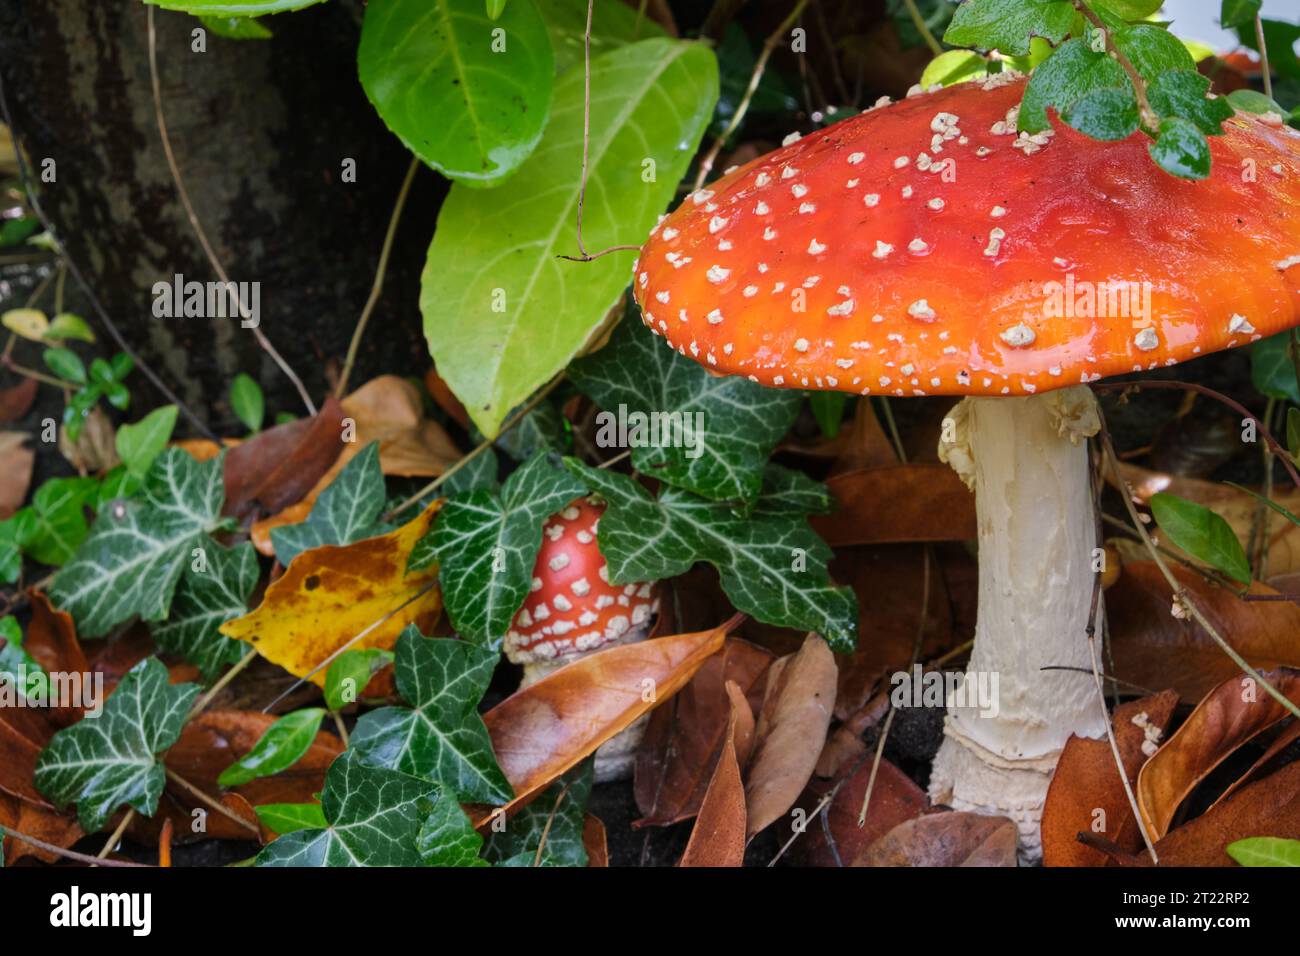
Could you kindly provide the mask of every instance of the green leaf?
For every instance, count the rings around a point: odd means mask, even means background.
[[[43,690],[46,685],[44,669],[22,647],[22,632],[16,619],[11,614],[0,618],[0,685],[8,684],[20,700],[26,700],[29,696],[29,690]]]
[[[92,343],[96,341],[96,336],[86,321],[78,315],[67,312],[62,312],[54,316],[44,336],[46,340],[59,342],[70,339]]]
[[[1117,49],[1126,56],[1141,75],[1149,81],[1166,71],[1175,70],[1195,70],[1195,63],[1185,46],[1165,28],[1152,24],[1142,23],[1120,30],[1112,31],[1111,38]]]
[[[466,185],[492,185],[513,174],[536,148],[546,123],[554,80],[554,60],[545,24],[531,0],[514,0],[497,19],[487,16],[482,0],[371,0],[367,5],[357,58],[361,84],[387,126],[425,163]]]
[[[485,0],[485,8],[487,16],[491,20],[496,20],[500,17],[506,6],[506,0]]]
[[[518,462],[526,461],[539,451],[549,451],[562,454],[568,452],[570,444],[568,423],[552,403],[544,400],[524,416],[520,422],[499,436],[494,445]],[[482,441],[482,435],[474,428],[474,441]]]
[[[360,717],[352,734],[352,747],[366,764],[396,770],[435,782],[465,802],[504,804],[513,799],[514,792],[497,763],[486,728],[476,709],[491,680],[499,656],[498,652],[455,639],[424,638],[414,625],[407,626],[395,646],[395,676],[397,688],[410,707],[384,707]]]
[[[31,507],[24,510],[28,513],[27,524],[24,530],[22,548],[31,557],[43,564],[57,567],[67,562],[86,537],[88,531],[85,510],[98,491],[98,483],[91,477],[49,479],[34,493]]]
[[[479,856],[484,842],[474,828],[469,818],[453,798],[442,792],[438,798],[420,809],[423,819],[417,835],[416,846],[424,865],[434,867],[480,867],[491,865]]]
[[[1231,106],[1238,111],[1259,114],[1273,112],[1281,116],[1286,116],[1288,111],[1282,107],[1273,99],[1255,90],[1244,88],[1230,92],[1226,98]]]
[[[498,647],[512,619],[529,592],[535,558],[541,545],[543,522],[585,492],[583,485],[568,472],[551,464],[541,452],[511,474],[500,491],[477,490],[448,500],[437,514],[433,530],[418,543],[409,560],[410,570],[419,570],[437,561],[440,567],[440,584],[447,612],[457,633],[475,643]]]
[[[1294,461],[1300,454],[1300,409],[1293,406],[1287,409],[1286,424],[1286,435],[1287,447]]]
[[[259,384],[245,373],[240,373],[233,379],[230,390],[230,399],[232,410],[250,432],[255,433],[261,429],[265,414],[265,402],[263,392]]]
[[[0,522],[0,583],[12,583],[17,581],[21,573],[23,544],[29,523],[24,517],[30,518],[32,509],[22,509],[10,518]]]
[[[144,480],[142,495],[105,509],[78,550],[54,579],[49,592],[54,605],[74,615],[81,637],[99,637],[137,614],[147,621],[161,621],[167,614],[176,585],[194,548],[209,544],[207,533],[225,525],[220,513],[224,497],[222,474],[224,453],[201,464],[182,450],[171,447],[158,456]]]
[[[1209,176],[1211,165],[1211,154],[1205,134],[1190,121],[1179,117],[1172,117],[1161,120],[1158,139],[1148,146],[1150,154],[1160,167],[1170,174],[1180,178],[1199,180]]]
[[[1077,101],[1094,90],[1122,88],[1130,85],[1123,68],[1106,54],[1092,51],[1084,40],[1076,38],[1066,42],[1034,71],[1026,88],[1018,116],[1018,128],[1031,134],[1051,128],[1046,108],[1051,107],[1062,115]]]
[[[740,376],[713,376],[701,365],[677,353],[652,333],[631,309],[602,351],[573,363],[568,372],[575,385],[604,410],[597,418],[596,444],[605,450],[632,446],[633,467],[656,478],[712,499],[752,499],[761,487],[764,466],[775,445],[788,430],[798,412],[800,397],[797,392],[765,388]]]
[[[848,393],[833,391],[815,391],[808,393],[810,408],[823,436],[828,439],[833,438],[838,434],[849,399]]]
[[[1158,75],[1149,83],[1147,93],[1150,104],[1161,116],[1178,116],[1193,122],[1204,134],[1213,135],[1222,133],[1221,123],[1233,115],[1233,107],[1226,97],[1207,98],[1211,83],[1209,78],[1193,70],[1170,70]]]
[[[488,447],[449,477],[443,484],[442,493],[449,497],[480,489],[487,490],[495,490],[499,485],[497,477],[499,469],[498,459],[493,449]]]
[[[379,648],[368,648],[344,652],[331,663],[327,671],[324,695],[329,710],[336,712],[355,702],[375,674],[394,659],[392,652]]]
[[[1048,2],[1026,2],[1022,0],[969,0],[957,7],[942,40],[950,45],[990,50],[996,49],[1005,54],[1024,55],[1029,53],[1030,36],[1042,37],[1054,43],[1061,41],[1069,33],[1074,22],[1075,10],[1070,0],[1052,0]]]
[[[595,332],[625,290],[632,256],[620,252],[586,263],[565,262],[556,256],[577,253],[575,222],[582,159],[583,75],[575,70],[557,81],[552,113],[541,144],[512,180],[509,188],[483,193],[454,185],[443,204],[422,277],[421,306],[428,343],[441,374],[485,436],[494,438],[505,415],[560,371]],[[717,65],[712,52],[699,43],[649,39],[592,59],[591,139],[584,219],[584,243],[593,251],[617,244],[639,245],[672,198],[708,122],[718,93]]]
[[[950,50],[938,55],[927,65],[920,78],[919,82],[922,87],[927,89],[936,84],[947,86],[987,75],[988,61],[982,56],[967,50]]]
[[[852,590],[831,586],[826,568],[832,551],[806,523],[807,511],[830,511],[830,499],[824,488],[800,473],[769,464],[764,489],[749,516],[740,515],[731,505],[709,501],[676,488],[665,487],[656,500],[631,477],[596,469],[570,458],[567,465],[609,504],[599,524],[598,543],[608,565],[611,584],[658,580],[684,574],[698,561],[706,561],[718,569],[722,588],[735,607],[765,623],[822,634],[837,652],[854,648],[858,608]]]
[[[272,37],[271,30],[254,17],[232,17],[204,16],[199,18],[205,28],[219,36],[230,39],[267,39]]]
[[[238,787],[257,779],[276,775],[294,765],[308,752],[317,735],[326,710],[320,708],[304,708],[281,717],[271,724],[250,751],[223,771],[217,781],[222,787]]]
[[[1221,0],[1220,24],[1226,29],[1253,23],[1254,18],[1261,12],[1262,0]]]
[[[276,834],[282,835],[306,829],[322,830],[329,827],[319,803],[279,803],[253,806],[261,823]]]
[[[1297,378],[1297,371],[1292,361],[1289,346],[1292,333],[1288,331],[1261,340],[1250,347],[1251,374],[1253,386],[1264,396],[1300,404],[1300,383]]]
[[[524,807],[513,814],[502,832],[490,832],[484,856],[499,865],[532,867],[537,857],[538,847],[542,847],[542,866],[586,867],[589,862],[582,837],[586,808],[592,787],[594,760],[587,760],[563,776]]]
[[[247,17],[298,10],[325,1],[323,0],[143,0],[147,3],[164,9],[184,12],[200,16],[218,16]]]
[[[584,35],[586,30],[587,4],[584,0],[536,0],[536,5],[546,24],[551,39],[557,77],[574,67],[581,67],[584,55]],[[637,41],[666,36],[663,28],[648,17],[638,15],[637,10],[623,3],[596,2],[592,11],[591,38],[591,54],[593,59],[606,52]]]
[[[328,770],[321,800],[321,808],[327,827],[304,829],[283,835],[263,849],[256,859],[256,866],[420,866],[423,862],[417,843],[427,805],[438,798],[437,785],[395,771],[365,766],[351,749],[336,758]]]
[[[1126,138],[1139,128],[1139,111],[1132,87],[1126,86],[1121,88],[1107,88],[1091,90],[1073,103],[1064,112],[1063,117],[1069,125],[1088,136],[1104,141],[1116,141]]]
[[[1226,846],[1225,850],[1239,865],[1253,867],[1300,867],[1300,840],[1269,837],[1253,837],[1236,841]]]
[[[1269,61],[1271,69],[1280,77],[1293,80],[1300,79],[1300,60],[1294,54],[1295,43],[1300,37],[1300,24],[1270,19],[1262,19],[1261,23],[1265,46],[1269,52]],[[1253,22],[1237,27],[1238,37],[1244,45],[1259,53],[1259,43]]]
[[[379,519],[385,504],[384,480],[379,461],[378,442],[371,442],[348,462],[331,483],[318,497],[306,521],[298,524],[280,526],[272,529],[271,538],[277,559],[286,567],[301,552],[323,545],[344,545],[386,533],[392,529]]]
[[[1129,21],[1142,20],[1158,11],[1163,4],[1164,0],[1093,0],[1094,5],[1104,8],[1121,19]]]
[[[181,656],[199,669],[206,681],[212,681],[225,665],[239,661],[247,649],[246,645],[219,633],[220,625],[247,612],[249,599],[257,583],[259,570],[256,551],[248,541],[229,549],[210,541],[202,545],[205,570],[197,571],[193,560],[178,581],[167,620],[150,625],[150,633],[161,648]]]
[[[46,349],[42,357],[45,364],[55,375],[64,380],[78,384],[85,384],[87,379],[86,369],[82,361],[76,353],[67,348],[58,347]]]
[[[154,410],[136,423],[122,425],[116,433],[115,444],[118,456],[132,473],[142,476],[149,470],[153,462],[166,446],[172,435],[178,415],[178,406],[168,405]]]
[[[1223,572],[1235,580],[1248,585],[1251,580],[1250,568],[1242,546],[1226,520],[1208,508],[1165,492],[1160,492],[1151,497],[1149,505],[1159,527],[1175,545],[1193,557]]]
[[[98,717],[90,716],[55,734],[38,759],[34,779],[37,788],[61,808],[75,801],[81,827],[88,833],[97,832],[122,805],[129,805],[148,818],[154,814],[165,782],[165,769],[157,756],[176,742],[199,688],[193,684],[170,685],[167,667],[152,656],[133,666],[103,704],[103,712]]]

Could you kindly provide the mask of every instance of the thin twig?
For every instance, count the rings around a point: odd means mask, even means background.
[[[156,54],[156,39],[154,7],[149,5],[147,12],[148,56],[155,112],[166,161],[179,197],[192,227],[213,269],[227,289],[233,288],[230,280],[210,243],[193,207],[172,150],[164,116]],[[310,415],[315,416],[317,410],[301,380],[259,328],[254,325],[251,329],[258,344],[267,353],[295,387]],[[246,320],[250,314],[244,302],[236,296],[238,311]]]
[[[1262,79],[1265,95],[1272,99],[1272,87],[1271,72],[1264,34],[1261,14],[1257,13],[1254,19],[1256,37],[1261,63]]]
[[[371,289],[352,336],[340,377],[335,389],[335,397],[340,399],[344,395],[350,374],[353,368],[362,338],[369,319],[380,297],[396,232],[412,182],[421,163],[417,157],[413,157],[398,194],[386,232]]]
[[[0,840],[7,836],[19,842],[25,843],[44,851],[72,861],[95,866],[126,868],[150,868],[147,864],[125,861],[110,860],[77,852],[49,843],[0,824]]]
[[[937,56],[944,52],[942,47],[929,28],[919,10],[915,0],[903,0],[906,6],[914,25],[933,54]]]
[[[196,718],[207,707],[220,691],[226,687],[234,678],[248,666],[257,655],[257,649],[250,649],[244,656],[229,669],[225,673],[220,679],[213,684],[196,703],[186,721]]]
[[[1114,43],[1108,30],[1098,15],[1082,0],[1074,0],[1074,6],[1092,25],[1103,37],[1107,50],[1125,71],[1133,87],[1143,125],[1152,132],[1158,128],[1158,116],[1148,101],[1146,82],[1129,59]]]
[[[100,851],[96,856],[97,860],[103,861],[120,841],[123,835],[135,816],[135,811],[132,807],[128,811],[105,843]]]
[[[558,795],[541,833],[533,864],[534,868],[540,866],[552,824],[562,802],[568,794],[570,785],[566,782]]]
[[[720,136],[716,139],[706,155],[701,159],[693,189],[700,189],[711,170],[726,142],[742,122],[760,83],[768,61],[777,46],[802,13],[810,0],[799,0],[794,9],[766,40],[753,68],[748,86],[734,113]]]
[[[193,784],[181,777],[170,768],[164,768],[167,778],[209,807],[238,825],[256,835],[261,832],[256,827],[236,814],[217,800],[204,792]]]

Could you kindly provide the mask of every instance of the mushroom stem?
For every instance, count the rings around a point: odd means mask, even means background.
[[[1090,677],[1091,659],[1086,634],[1095,574],[1100,570],[1086,440],[1100,425],[1092,391],[1077,386],[1028,397],[968,398],[957,405],[946,420],[939,453],[975,492],[978,518],[979,572],[978,618],[974,647],[963,685],[949,697],[944,740],[931,772],[930,793],[933,800],[959,809],[1006,816],[1018,823],[1023,858],[1034,859],[1041,855],[1039,822],[1046,792],[1060,752],[1070,735],[1101,737],[1106,729]],[[1041,670],[1050,665],[1074,670]]]

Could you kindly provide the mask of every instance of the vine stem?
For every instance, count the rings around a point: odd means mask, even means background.
[[[371,289],[351,339],[342,371],[334,392],[336,398],[343,398],[367,323],[379,299],[383,287],[391,251],[397,230],[412,182],[420,165],[420,160],[413,156],[397,197],[386,232]]]
[[[0,365],[21,376],[46,384],[70,391],[75,391],[80,387],[76,384],[27,368],[16,363],[6,356],[0,358]]]
[[[700,190],[726,142],[739,126],[745,117],[766,69],[767,64],[776,47],[802,14],[810,0],[799,0],[793,10],[767,38],[753,68],[749,82],[742,98],[727,125],[700,162],[693,190]]]
[[[96,856],[97,861],[105,861],[111,851],[118,843],[135,816],[136,811],[131,807],[125,815]]]
[[[69,850],[36,838],[0,824],[0,840],[7,836],[17,841],[22,842],[65,859],[90,865],[121,868],[151,868],[146,864],[125,861],[109,860]]]
[[[197,799],[212,809],[233,822],[256,835],[260,833],[259,829],[231,811],[217,800],[169,768],[164,768],[167,778]]]
[[[1084,0],[1074,0],[1075,7],[1103,37],[1108,52],[1123,68],[1133,86],[1143,126],[1153,131],[1159,128],[1158,116],[1148,101],[1146,82],[1126,55],[1114,44],[1109,31],[1101,19]]]
[[[1254,20],[1256,39],[1261,61],[1261,73],[1265,95],[1272,99],[1272,86],[1271,73],[1264,34],[1261,14],[1257,13]]]
[[[942,47],[933,35],[921,14],[915,0],[903,0],[906,6],[913,23],[933,54],[937,56],[943,53]]]
[[[163,110],[159,73],[157,66],[155,18],[154,6],[147,6],[148,57],[155,113],[166,161],[175,186],[191,226],[209,262],[220,280],[229,288],[231,283],[209,240],[193,207],[172,150]],[[310,415],[316,415],[317,410],[301,380],[258,326],[251,329],[258,344],[270,357],[295,387]],[[236,297],[239,314],[246,318],[250,315],[245,304]]]

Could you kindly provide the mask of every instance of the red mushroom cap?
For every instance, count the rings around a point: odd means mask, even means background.
[[[605,506],[581,498],[548,520],[535,566],[531,592],[516,616],[504,642],[508,658],[516,663],[548,660],[586,652],[622,638],[647,624],[658,606],[652,583],[617,585],[608,583],[606,563],[598,548],[595,535]]]
[[[1249,342],[1300,323],[1300,133],[1273,120],[1240,113],[1224,123],[1224,135],[1210,137],[1213,174],[1199,183],[1175,178],[1156,167],[1142,133],[1115,144],[1096,141],[1062,124],[1043,134],[1017,134],[1017,108],[1026,83],[1015,76],[961,84],[870,110],[759,158],[692,195],[657,227],[639,256],[634,287],[646,323],[679,351],[722,373],[741,374],[769,386],[849,391],[862,394],[1025,394],[1166,365]]]

